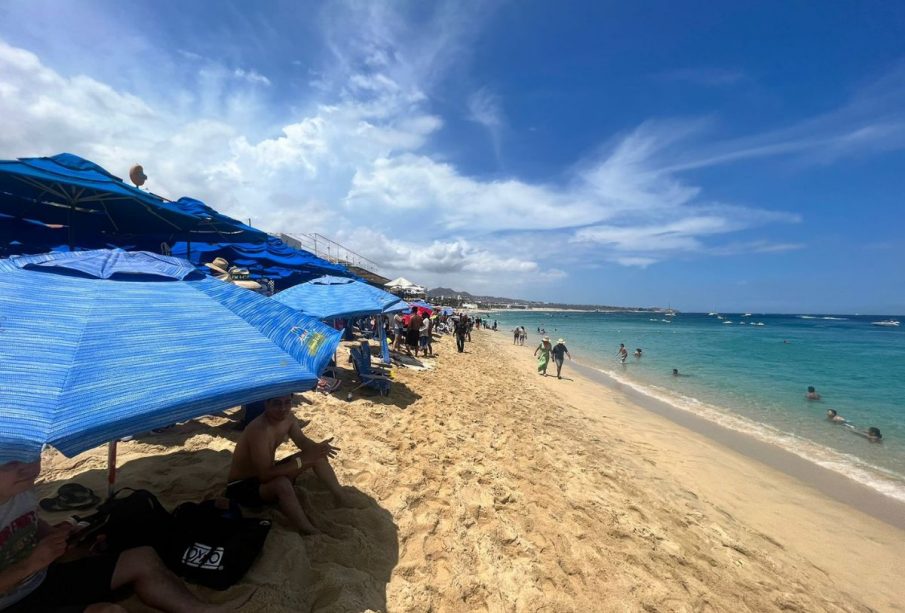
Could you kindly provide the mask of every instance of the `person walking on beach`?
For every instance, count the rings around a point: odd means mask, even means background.
[[[539,374],[546,376],[546,373],[550,358],[552,349],[551,343],[549,337],[544,336],[540,345],[535,349],[534,356],[538,357],[537,370]]]
[[[432,344],[432,336],[435,325],[433,318],[426,318],[427,324],[427,337],[426,335],[427,350],[430,356],[433,357]]]
[[[423,320],[419,313],[418,308],[413,306],[411,316],[409,320],[408,327],[406,334],[406,344],[410,353],[414,352],[414,357],[418,357],[418,353],[420,338],[420,331]]]
[[[310,467],[332,493],[339,504],[350,507],[350,503],[327,459],[335,457],[339,449],[331,445],[332,438],[319,442],[307,438],[301,431],[310,422],[298,420],[292,413],[292,394],[267,399],[265,413],[255,419],[244,431],[237,442],[228,476],[228,483],[225,496],[245,506],[261,507],[274,502],[296,529],[302,534],[316,534],[320,532],[308,518],[303,510],[294,487],[295,479]],[[289,437],[301,451],[279,462],[274,462],[276,450]]]
[[[566,346],[563,337],[557,340],[557,344],[553,346],[552,351],[553,359],[556,366],[557,378],[561,380],[561,370],[565,355],[571,360],[571,356]]]
[[[454,330],[456,338],[457,350],[460,353],[464,352],[464,346],[468,328],[468,324],[467,317],[463,314],[456,320]]]
[[[517,327],[513,330],[514,339],[513,344],[518,344],[520,339],[521,333],[520,329],[521,328]]]
[[[624,364],[627,358],[628,354],[628,352],[624,345],[625,344],[620,344],[620,347],[618,353],[618,357],[623,364]]]
[[[398,312],[393,316],[394,333],[393,349],[397,351],[399,350],[402,344],[404,335],[403,334],[404,324],[402,314]]]
[[[430,337],[430,317],[424,317],[421,324],[419,332],[420,335],[419,340],[419,345],[423,356],[427,358],[428,348],[428,341]]]

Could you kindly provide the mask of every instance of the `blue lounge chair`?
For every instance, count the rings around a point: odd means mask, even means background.
[[[362,387],[370,387],[379,391],[380,395],[385,396],[389,395],[391,385],[391,381],[387,374],[374,369],[368,365],[370,354],[366,358],[361,347],[352,347],[350,350],[350,358],[353,363],[359,383],[359,385],[351,391],[354,391]]]
[[[372,355],[370,345],[367,340],[362,340],[360,343],[362,353],[369,369],[374,372],[381,374],[388,375],[388,370],[391,366],[379,361],[375,363],[372,360]]]

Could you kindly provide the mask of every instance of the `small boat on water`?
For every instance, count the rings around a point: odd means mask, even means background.
[[[745,313],[741,316],[746,317],[750,317],[753,315],[750,313]]]
[[[876,326],[891,327],[899,327],[901,323],[897,320],[884,320],[880,321],[873,322],[870,324]]]
[[[719,314],[715,312],[710,312],[706,315],[711,316],[716,316]]]

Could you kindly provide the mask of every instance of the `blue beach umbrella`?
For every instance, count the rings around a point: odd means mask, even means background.
[[[433,311],[435,307],[423,300],[417,300],[415,301],[410,301],[409,303],[411,306],[415,306],[428,309]]]
[[[0,462],[36,460],[43,444],[50,444],[69,457],[107,441],[269,397],[313,388],[339,342],[339,333],[320,322],[261,295],[203,275],[185,260],[141,252],[99,250],[14,257],[0,263]]]
[[[399,297],[366,283],[348,278],[326,275],[281,291],[272,298],[274,300],[319,319],[345,319],[385,312],[389,312],[401,302]]]

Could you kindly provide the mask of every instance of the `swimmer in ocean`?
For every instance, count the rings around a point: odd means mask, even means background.
[[[675,377],[681,376],[680,375],[678,369],[674,368],[672,371],[672,375]]]
[[[873,443],[878,443],[882,442],[882,435],[879,429],[875,427],[870,427],[865,431],[861,431],[848,424],[845,425],[849,425],[850,430],[854,433],[868,440]]]
[[[846,423],[846,420],[842,416],[838,415],[837,411],[832,409],[828,409],[826,413],[826,419],[829,421],[837,424]]]
[[[635,356],[633,357],[640,358],[642,355],[642,349],[640,348],[636,348],[636,349],[633,355]]]
[[[811,400],[820,400],[821,397],[819,393],[817,393],[814,386],[808,386],[806,395],[806,399]]]

